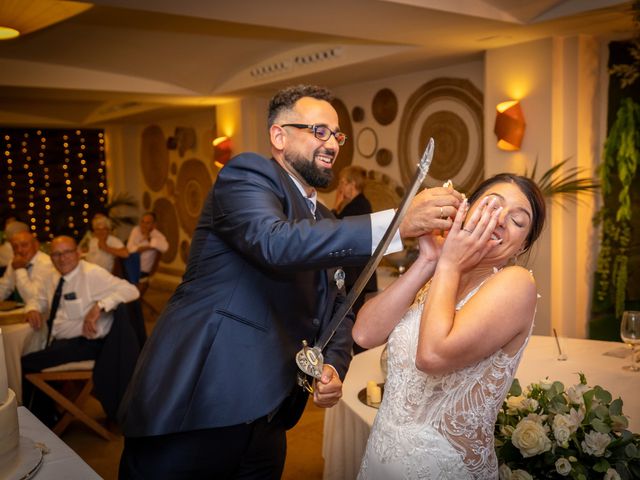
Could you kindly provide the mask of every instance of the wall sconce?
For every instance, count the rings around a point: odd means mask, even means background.
[[[524,135],[525,127],[525,119],[519,101],[515,100],[499,103],[496,108],[497,112],[494,130],[498,140],[497,144],[498,148],[510,151],[519,150]]]
[[[230,159],[232,154],[232,143],[231,138],[225,136],[221,136],[216,138],[211,142],[214,148],[214,163],[218,168],[222,168]]]

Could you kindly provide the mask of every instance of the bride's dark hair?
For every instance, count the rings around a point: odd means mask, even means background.
[[[500,183],[511,183],[516,185],[527,198],[532,208],[532,219],[529,233],[526,239],[523,252],[527,252],[539,236],[544,226],[546,215],[546,204],[542,192],[534,181],[527,177],[522,176],[509,173],[499,173],[483,181],[469,197],[469,206],[482,197],[487,190],[493,185]]]

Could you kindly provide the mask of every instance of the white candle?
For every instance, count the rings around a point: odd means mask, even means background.
[[[379,404],[381,401],[381,395],[382,397],[381,388],[382,387],[376,386],[372,389],[370,397],[370,402],[373,404]]]

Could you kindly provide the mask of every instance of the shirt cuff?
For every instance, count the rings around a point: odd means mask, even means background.
[[[382,239],[386,230],[391,223],[395,214],[395,210],[391,209],[370,214],[371,218],[372,234],[372,254],[374,253],[376,248]],[[385,252],[385,255],[403,250],[402,242],[398,228],[395,233],[391,242]]]

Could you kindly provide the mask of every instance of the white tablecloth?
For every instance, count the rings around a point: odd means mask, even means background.
[[[28,323],[16,323],[14,324],[4,325],[0,326],[4,342],[5,358],[8,381],[8,386],[15,392],[18,402],[22,402],[21,365],[20,360],[21,356],[34,351],[40,350],[44,346],[46,327],[37,332],[32,329]],[[9,314],[16,316],[16,310],[9,312],[0,312],[0,316]]]
[[[31,412],[24,407],[18,407],[18,414],[21,436],[26,437],[37,443],[44,443],[49,450],[44,456],[42,465],[34,477],[35,480],[83,480],[102,479],[99,475],[94,471],[70,448],[58,437],[35,417]]]
[[[546,377],[563,382],[566,388],[579,382],[578,372],[584,373],[590,386],[600,385],[611,392],[614,397],[622,397],[624,404],[623,411],[630,419],[630,430],[640,433],[640,372],[623,371],[622,366],[630,364],[630,355],[620,358],[602,354],[606,352],[617,351],[626,348],[622,343],[577,339],[564,339],[568,360],[557,361],[557,350],[554,337],[532,336],[516,375],[523,387]],[[356,478],[367,440],[377,409],[364,405],[358,398],[358,392],[366,387],[367,381],[373,380],[379,383],[384,380],[379,361],[383,346],[355,355],[344,381],[343,397],[335,407],[326,410],[323,435],[324,480],[347,480]]]

